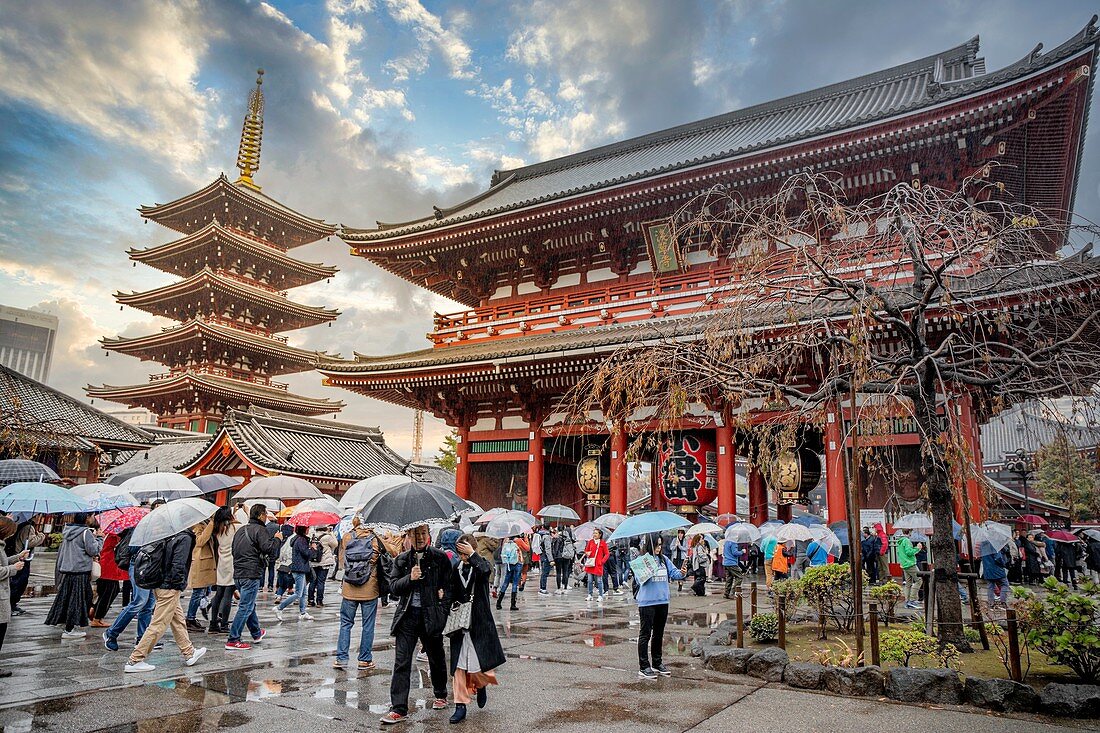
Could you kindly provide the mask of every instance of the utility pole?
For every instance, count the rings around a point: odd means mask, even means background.
[[[414,430],[412,454],[411,461],[415,464],[422,464],[423,438],[424,415],[423,410],[417,409],[414,413]]]

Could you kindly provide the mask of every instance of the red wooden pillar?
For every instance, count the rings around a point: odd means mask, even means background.
[[[651,479],[651,510],[659,511],[667,509],[662,487],[660,468],[656,455],[650,467]]]
[[[461,498],[466,499],[470,498],[469,477],[469,426],[459,426],[458,431],[458,437],[456,447],[456,494]]]
[[[792,520],[793,514],[793,507],[788,504],[777,506],[777,518],[782,521],[789,522]]]
[[[627,440],[624,426],[620,424],[616,426],[611,435],[610,499],[610,512],[615,513],[626,514],[627,506],[627,466],[625,457],[627,444]]]
[[[767,490],[763,475],[756,466],[750,469],[748,480],[749,502],[749,521],[758,527],[768,520],[768,501]]]
[[[544,456],[542,431],[538,425],[534,425],[529,435],[529,449],[527,487],[527,501],[528,511],[532,514],[537,514],[543,508],[544,494]]]
[[[828,519],[830,523],[847,520],[847,499],[845,477],[846,448],[842,425],[842,413],[838,405],[833,404],[826,416],[825,435],[826,477],[826,494]]]
[[[735,470],[735,444],[733,438],[733,430],[728,423],[727,416],[723,415],[721,424],[716,429],[718,510],[719,514],[736,513]]]

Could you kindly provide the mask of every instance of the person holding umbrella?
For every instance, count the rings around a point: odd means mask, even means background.
[[[500,548],[500,556],[503,567],[503,578],[497,594],[496,608],[501,611],[506,588],[512,584],[510,610],[518,610],[517,597],[522,567],[520,549],[513,536],[505,539]]]
[[[219,507],[212,520],[214,543],[216,547],[215,594],[210,609],[209,633],[227,633],[229,617],[234,593],[232,542],[239,525],[237,521],[237,512],[231,510],[227,507]]]
[[[9,585],[10,579],[24,567],[25,550],[9,559],[1,544],[0,546],[0,650],[2,648],[7,629],[11,619],[10,589]],[[12,517],[0,516],[0,543],[15,535],[18,529],[18,525]],[[11,669],[0,670],[0,678],[10,677],[12,673]]]
[[[311,621],[315,619],[307,612],[307,588],[308,578],[311,572],[311,563],[315,558],[319,560],[321,554],[320,549],[315,549],[307,536],[307,526],[299,525],[294,528],[294,536],[291,542],[292,557],[290,571],[294,579],[294,590],[275,606],[274,612],[276,617],[281,623],[284,619],[282,611],[297,600],[299,607],[298,621]]]
[[[42,545],[46,541],[46,536],[35,524],[31,515],[27,514],[17,515],[13,518],[18,522],[16,533],[5,542],[6,553],[9,557],[13,557],[27,550],[32,550]],[[22,561],[22,568],[11,578],[10,585],[11,596],[10,601],[12,616],[19,616],[26,612],[18,605],[28,585],[31,572],[31,562],[28,554],[26,559]]]
[[[75,629],[89,624],[88,613],[92,605],[92,597],[90,577],[93,563],[102,550],[102,535],[94,515],[79,513],[73,515],[73,521],[62,530],[63,537],[57,560],[57,567],[61,579],[52,605],[44,623],[48,625],[64,625],[64,630],[61,636],[63,640],[84,638],[87,632]]]
[[[987,602],[990,609],[998,606],[1007,607],[1009,584],[1007,576],[1007,558],[1003,551],[997,551],[989,542],[984,542],[978,550],[983,553],[981,558],[982,568],[982,574],[987,583]]]
[[[677,567],[663,552],[661,535],[647,535],[642,538],[639,557],[649,557],[648,566],[654,566],[652,575],[642,578],[636,588],[635,597],[639,607],[640,623],[638,646],[639,669],[638,678],[655,680],[659,675],[670,676],[671,672],[663,663],[663,640],[670,602],[670,580],[681,581],[687,576],[683,567]]]
[[[901,529],[902,536],[897,540],[896,549],[898,561],[902,571],[905,590],[906,608],[920,608],[917,598],[921,587],[921,582],[917,573],[917,554],[923,546],[920,542],[915,546],[910,538],[911,529]]]

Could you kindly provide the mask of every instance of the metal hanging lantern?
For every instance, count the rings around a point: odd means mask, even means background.
[[[817,453],[803,446],[795,451],[788,451],[778,457],[773,473],[773,480],[778,492],[777,505],[810,504],[809,494],[819,483],[821,476],[821,460]]]

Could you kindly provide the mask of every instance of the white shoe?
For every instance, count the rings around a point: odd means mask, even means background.
[[[539,589],[538,594],[542,596],[546,596],[550,595],[548,591],[544,590],[540,590]]]
[[[129,663],[125,665],[124,672],[129,673],[149,672],[155,670],[155,666],[143,661],[135,663]]]
[[[624,593],[621,589],[617,589],[613,591],[615,595],[619,595],[620,596],[624,595]]]
[[[604,602],[604,597],[605,596],[601,595],[597,598],[597,601],[598,605],[602,605]]]
[[[193,666],[208,650],[204,647],[194,648],[192,655],[185,660],[184,662],[186,666]]]
[[[61,637],[64,640],[69,640],[82,639],[86,637],[86,632],[74,630],[75,631],[70,631],[62,632]]]
[[[274,610],[274,614],[277,620],[280,622],[284,621],[284,619],[282,611],[276,607]]]
[[[591,602],[593,599],[592,595],[587,595],[585,600],[587,601],[585,602]]]
[[[315,618],[308,613],[304,613],[299,615],[298,620],[301,621],[313,621]]]

